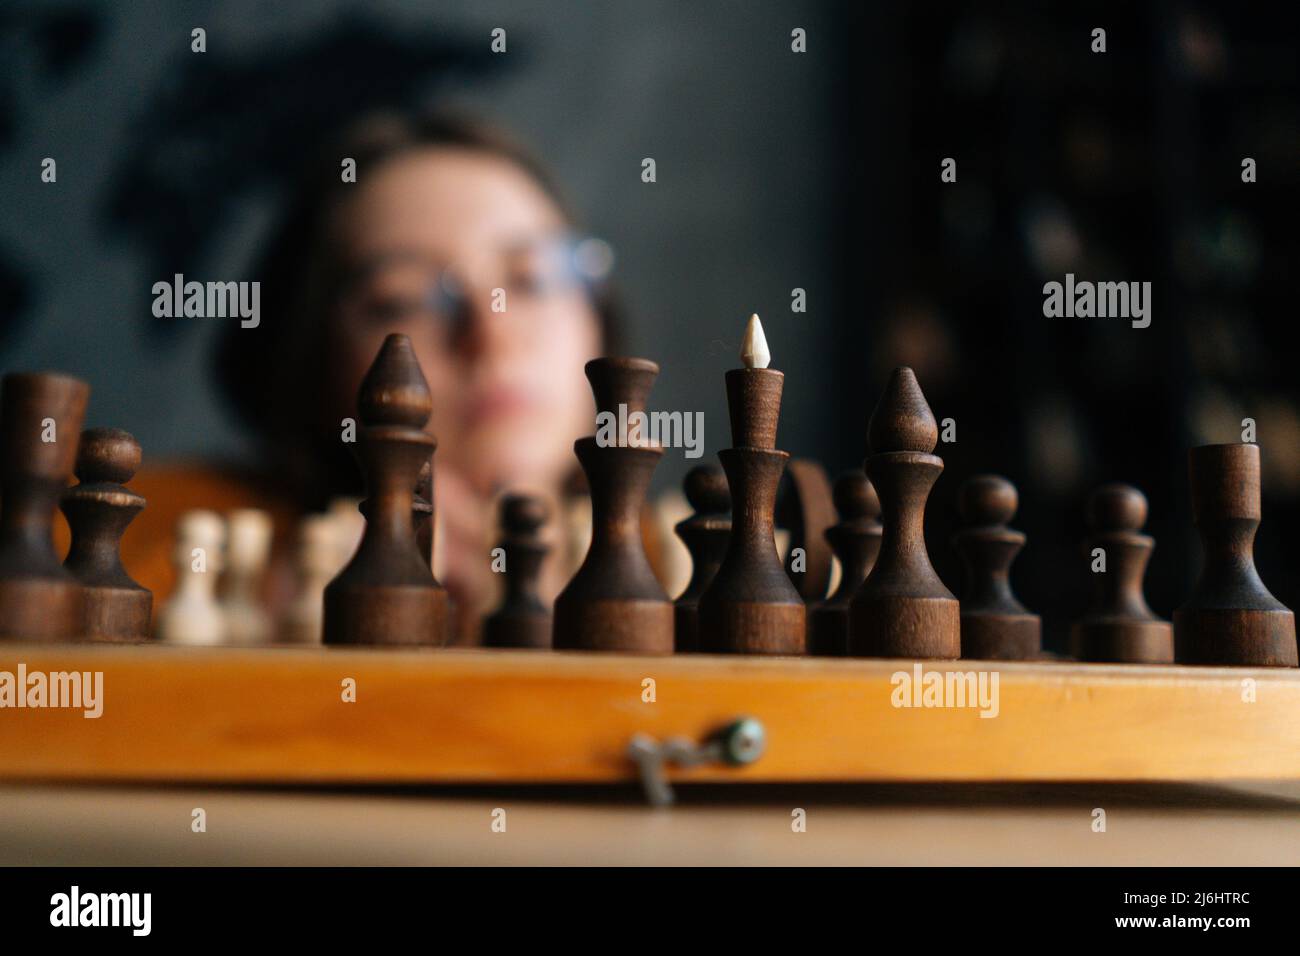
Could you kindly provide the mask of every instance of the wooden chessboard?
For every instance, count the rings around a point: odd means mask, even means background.
[[[627,744],[636,733],[698,740],[741,715],[757,718],[767,731],[767,752],[749,766],[706,765],[669,771],[670,779],[712,781],[1130,781],[1300,779],[1300,670],[1083,664],[1067,662],[924,662],[923,672],[985,671],[998,674],[998,715],[981,718],[979,708],[894,707],[896,673],[914,674],[915,661],[685,656],[663,657],[473,650],[235,649],[152,646],[0,644],[0,672],[102,671],[103,714],[88,720],[79,709],[0,709],[0,779],[282,783],[604,782],[636,779]],[[346,678],[355,680],[356,702],[343,701]]]

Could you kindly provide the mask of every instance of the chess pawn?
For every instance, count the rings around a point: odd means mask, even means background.
[[[220,516],[212,511],[197,510],[185,513],[178,522],[176,547],[173,556],[177,577],[176,586],[170,599],[159,613],[157,625],[158,639],[168,643],[209,646],[223,644],[226,638],[225,619],[216,595],[216,584],[223,565],[225,536],[225,526]]]
[[[1256,444],[1225,444],[1192,448],[1189,459],[1193,513],[1204,547],[1203,572],[1185,604],[1174,612],[1175,653],[1178,663],[1297,667],[1297,644],[1294,613],[1274,598],[1263,584],[1255,568],[1253,549],[1255,536],[1261,519],[1260,450]]]
[[[63,641],[76,639],[84,629],[84,589],[75,576],[61,564],[53,546],[52,527],[54,512],[73,472],[89,391],[85,382],[61,374],[6,374],[0,387],[0,640],[31,641]]]
[[[272,523],[269,514],[255,509],[240,509],[230,513],[227,519],[227,543],[220,604],[225,620],[225,642],[232,645],[255,646],[269,643],[272,637],[270,617],[261,602],[262,579],[269,559],[272,535]]]
[[[879,518],[881,510],[877,493],[863,472],[857,471],[842,475],[833,486],[834,503],[841,520],[827,529],[824,535],[840,562],[841,575],[838,587],[830,597],[809,608],[809,654],[817,656],[846,656],[848,652],[849,610],[853,597],[874,566],[881,545],[882,527]]]
[[[1091,533],[1085,546],[1093,569],[1094,595],[1085,615],[1071,627],[1071,653],[1081,661],[1125,663],[1170,663],[1174,660],[1171,624],[1157,617],[1149,608],[1143,594],[1143,578],[1155,544],[1154,539],[1140,533],[1148,514],[1147,498],[1137,488],[1116,482],[1096,489],[1087,502],[1087,517]]]
[[[699,651],[699,599],[713,579],[725,554],[731,526],[730,516],[731,500],[725,474],[719,466],[703,465],[692,469],[684,480],[684,492],[694,514],[677,524],[674,530],[690,552],[692,563],[692,575],[686,587],[674,603],[675,652],[682,653]]]
[[[619,421],[631,423],[635,413],[645,414],[647,396],[659,371],[658,364],[642,358],[606,358],[588,361],[585,370],[596,400],[598,435],[578,439],[574,447],[591,491],[592,536],[585,560],[554,603],[553,645],[556,649],[614,651],[648,654],[671,654],[673,647],[673,609],[646,558],[639,520],[652,474],[664,450],[636,439],[632,429],[625,435],[609,436]]]
[[[882,541],[876,564],[850,603],[850,656],[952,659],[961,656],[959,603],[932,568],[924,538],[924,510],[932,488],[943,469],[943,461],[932,453],[938,441],[938,426],[911,368],[896,367],[867,427],[870,453],[865,462],[865,472],[877,490],[882,508]]]
[[[152,594],[128,576],[120,558],[121,537],[131,522],[145,506],[145,499],[124,487],[138,469],[141,459],[141,447],[131,434],[117,429],[90,429],[82,432],[75,471],[80,484],[65,492],[60,505],[71,528],[71,545],[64,565],[84,586],[85,614],[81,635],[92,641],[142,641],[150,638]]]
[[[447,638],[448,598],[417,545],[413,516],[414,492],[420,470],[435,450],[435,439],[422,430],[432,412],[430,392],[408,337],[397,333],[388,335],[361,385],[358,399],[360,426],[357,433],[356,455],[364,473],[367,492],[365,533],[353,558],[326,588],[324,602],[324,643],[328,645],[443,645]]]
[[[959,510],[964,527],[954,537],[954,547],[962,557],[966,570],[966,590],[961,599],[961,649],[963,657],[984,660],[1030,660],[1041,655],[1041,622],[1039,616],[1029,612],[1014,595],[1010,583],[1010,566],[1025,544],[1026,535],[1006,527],[1018,508],[1018,493],[1012,483],[998,476],[980,475],[968,479],[960,489]]]
[[[790,454],[775,447],[784,374],[768,367],[770,356],[758,316],[751,317],[741,349],[743,368],[728,371],[725,376],[733,447],[718,452],[732,497],[731,531],[723,561],[699,602],[700,646],[707,653],[803,655],[806,647],[806,606],[789,577],[776,550],[774,513],[778,485]]]
[[[321,644],[323,620],[323,600],[325,588],[343,564],[338,560],[337,524],[330,514],[308,515],[301,521],[298,531],[297,563],[299,582],[297,594],[286,609],[280,635],[287,644]]]
[[[523,495],[508,495],[501,502],[501,521],[503,534],[499,544],[500,556],[504,562],[505,593],[501,605],[485,619],[483,644],[488,647],[550,649],[552,640],[552,618],[550,610],[541,600],[537,592],[538,578],[549,548],[541,539],[539,531],[548,518],[547,508],[540,498]]]

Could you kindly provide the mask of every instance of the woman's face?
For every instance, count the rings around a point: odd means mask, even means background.
[[[484,495],[505,488],[552,489],[573,466],[572,441],[593,430],[594,407],[583,371],[583,363],[600,353],[600,325],[586,293],[567,268],[566,224],[559,209],[527,173],[507,159],[463,148],[431,147],[394,158],[369,172],[360,169],[354,196],[341,207],[333,229],[349,278],[332,320],[329,379],[332,424],[354,413],[358,386],[387,334],[401,331],[410,337],[433,396],[429,430],[438,440],[439,471],[449,468]]]

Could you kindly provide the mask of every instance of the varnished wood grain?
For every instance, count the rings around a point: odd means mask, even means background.
[[[236,649],[26,645],[0,645],[0,670],[103,671],[104,716],[86,720],[79,711],[26,709],[0,711],[0,778],[282,782],[608,781],[633,779],[624,749],[634,732],[698,739],[740,714],[756,717],[767,727],[768,752],[744,768],[705,766],[672,774],[679,779],[730,781],[938,781],[1300,779],[1300,673],[1294,670],[1015,662],[925,662],[926,673],[991,669],[999,675],[999,716],[982,719],[974,709],[895,708],[893,674],[913,674],[914,661],[681,656],[663,658],[477,650],[317,649]],[[356,703],[341,701],[341,680],[356,681]],[[655,679],[655,703],[643,702],[645,678]],[[1245,681],[1254,681],[1254,703],[1242,699]]]

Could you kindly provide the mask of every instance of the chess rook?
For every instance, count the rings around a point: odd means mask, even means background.
[[[82,584],[84,591],[84,621],[80,636],[93,641],[144,641],[150,637],[152,594],[132,579],[122,565],[120,553],[121,537],[131,522],[145,506],[145,499],[123,486],[133,477],[141,462],[141,447],[131,434],[117,429],[88,429],[81,434],[75,471],[79,484],[65,492],[60,505],[71,529],[71,545],[64,565]]]
[[[784,374],[766,366],[770,358],[758,317],[751,317],[740,355],[746,367],[725,373],[733,447],[718,452],[732,497],[731,531],[723,561],[699,601],[700,646],[704,652],[720,653],[798,655],[806,651],[806,605],[787,574],[776,549],[774,516],[777,488],[790,455],[775,448]]]
[[[841,575],[837,589],[827,599],[809,607],[809,654],[819,656],[846,656],[848,652],[849,608],[853,597],[874,566],[881,545],[880,502],[874,488],[863,472],[849,472],[837,479],[833,489],[834,501],[840,520],[825,531],[825,536],[840,563]]]
[[[1085,546],[1090,569],[1097,560],[1092,554],[1099,548],[1105,553],[1105,571],[1093,571],[1093,597],[1083,617],[1071,627],[1071,653],[1081,661],[1129,663],[1170,663],[1174,660],[1172,626],[1152,613],[1143,595],[1143,577],[1156,542],[1140,532],[1146,521],[1148,508],[1145,496],[1133,486],[1115,483],[1100,487],[1088,498],[1087,517],[1091,532]]]
[[[673,608],[646,559],[639,520],[652,474],[664,450],[647,443],[624,443],[623,437],[605,445],[595,435],[576,440],[575,453],[586,476],[591,493],[592,536],[584,561],[557,599],[554,608],[553,646],[557,649],[657,654],[670,654],[673,649]],[[621,419],[619,405],[625,406],[626,417],[645,411],[648,394],[659,371],[658,364],[643,358],[603,358],[590,360],[584,368],[594,394],[598,414],[604,412]]]
[[[507,495],[501,502],[502,535],[499,546],[504,556],[505,593],[501,604],[484,622],[483,645],[489,647],[550,649],[552,640],[552,613],[538,595],[538,578],[549,548],[538,533],[548,519],[548,510],[541,499],[525,495]]]
[[[361,386],[358,400],[360,424],[355,451],[366,481],[366,529],[355,555],[326,589],[324,599],[324,643],[331,645],[442,645],[447,637],[448,598],[420,551],[414,526],[414,491],[421,468],[429,461],[437,442],[422,430],[432,411],[430,392],[408,338],[401,334],[388,335]]]
[[[961,656],[959,602],[944,585],[932,567],[924,539],[924,510],[932,488],[943,469],[943,461],[932,453],[938,441],[938,426],[911,368],[896,367],[868,425],[869,454],[865,462],[866,473],[878,493],[882,509],[882,540],[877,562],[851,602],[849,649],[850,656],[952,659]]]
[[[982,475],[969,478],[960,489],[959,510],[964,527],[954,536],[954,546],[963,559],[966,571],[966,589],[961,598],[961,651],[964,658],[988,660],[1032,660],[1041,655],[1041,622],[1039,616],[1029,612],[1014,595],[1010,583],[1010,566],[1025,544],[1026,535],[1007,527],[1018,507],[1018,493],[1012,483],[998,476]]]
[[[1174,612],[1176,656],[1179,663],[1297,667],[1297,644],[1294,614],[1270,594],[1256,571],[1253,552],[1255,536],[1261,519],[1260,450],[1256,444],[1224,444],[1193,448],[1188,458],[1194,519],[1205,549],[1202,574],[1185,604]]]
[[[52,526],[55,510],[72,474],[89,393],[86,383],[63,374],[6,374],[0,387],[0,640],[61,641],[77,639],[84,628],[84,588],[72,573],[62,566],[53,547]]]
[[[730,512],[731,500],[724,471],[717,465],[700,465],[688,472],[684,482],[684,492],[694,514],[677,524],[674,530],[690,552],[692,563],[692,575],[686,587],[674,603],[675,633],[675,652],[680,653],[699,652],[699,599],[713,579],[721,563],[726,550],[731,528]]]

